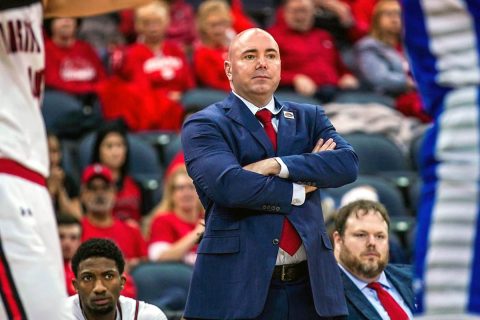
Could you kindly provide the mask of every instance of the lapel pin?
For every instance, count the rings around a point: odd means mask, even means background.
[[[283,111],[284,117],[288,119],[294,119],[294,113],[289,111]]]

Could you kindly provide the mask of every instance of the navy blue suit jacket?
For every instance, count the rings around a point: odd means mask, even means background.
[[[291,204],[293,188],[292,182],[301,182],[322,188],[339,186],[355,181],[358,170],[358,159],[352,148],[335,130],[319,106],[275,101],[277,106],[281,108],[277,137],[278,145],[276,154],[262,126],[245,104],[232,93],[225,100],[210,106],[188,118],[182,131],[182,140],[188,172],[192,178],[203,205],[206,209],[206,230],[198,248],[198,253],[185,312],[186,318],[229,319],[254,318],[260,314],[265,303],[278,251],[278,245],[284,217],[288,218],[299,232],[307,253],[310,278],[316,310],[320,316],[343,315],[347,313],[341,280],[324,224],[319,190],[308,194],[304,204],[296,207]],[[245,170],[241,166],[279,155],[288,168],[290,176],[288,180],[273,176],[265,176]],[[320,139],[333,138],[337,145],[335,150],[311,154],[316,142]],[[294,117],[285,116],[284,112],[291,112]]]
[[[364,295],[345,273],[341,271],[349,313],[348,320],[383,320],[376,310]],[[412,268],[408,265],[395,265],[391,264],[386,266],[385,273],[388,279],[402,297],[412,312],[414,311],[414,295],[412,285]]]

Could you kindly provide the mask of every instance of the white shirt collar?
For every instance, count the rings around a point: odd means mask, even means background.
[[[360,291],[361,291],[366,288],[369,283],[359,279],[355,276],[352,274],[345,268],[340,264],[338,264],[339,266],[347,275],[357,287]],[[379,282],[382,286],[386,288],[390,288],[391,286],[387,279],[384,271],[383,270],[376,282]]]
[[[281,110],[281,108],[277,109],[275,105],[274,97],[272,96],[270,100],[267,104],[266,106],[260,108],[256,106],[233,91],[232,92],[245,104],[254,115],[260,110],[265,108],[269,110],[273,115],[277,115]]]

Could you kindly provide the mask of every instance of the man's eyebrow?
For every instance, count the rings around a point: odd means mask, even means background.
[[[279,51],[274,48],[270,48],[265,51],[267,52],[272,52],[279,53],[277,52]]]
[[[248,49],[243,51],[241,54],[243,55],[249,53],[255,53],[259,51],[260,50],[256,49],[252,48],[253,49]],[[269,52],[272,52],[279,53],[277,52],[279,51],[274,48],[269,48],[264,51],[271,53]]]
[[[254,53],[258,52],[258,49],[249,49],[242,51],[241,55],[242,54],[243,55],[249,53]]]

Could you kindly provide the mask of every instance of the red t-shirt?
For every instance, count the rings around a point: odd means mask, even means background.
[[[199,43],[194,50],[193,62],[196,78],[201,85],[219,90],[230,91],[230,85],[224,69],[224,61],[227,60],[228,48],[226,47],[211,48]]]
[[[165,91],[178,91],[183,92],[194,87],[195,83],[188,63],[185,55],[181,48],[175,43],[167,40],[163,42],[160,53],[155,53],[145,45],[141,43],[136,43],[127,48],[124,63],[115,71],[125,79],[131,81],[147,81],[154,89]]]
[[[113,209],[113,216],[121,220],[133,219],[140,223],[141,215],[141,193],[140,189],[133,179],[129,175],[124,177],[123,185],[121,189],[117,191],[115,205]]]
[[[176,215],[172,212],[166,214],[155,217],[152,223],[150,231],[150,235],[149,244],[157,242],[164,242],[173,243],[179,240],[189,233],[195,229],[197,222],[193,223],[187,222],[181,219]],[[189,251],[196,252],[197,248],[197,244]]]
[[[72,266],[70,261],[65,261],[64,259],[64,270],[65,274],[66,282],[67,293],[69,296],[74,295],[77,293],[73,285],[72,280],[75,279],[75,276],[73,272]]]
[[[323,30],[315,28],[307,32],[301,33],[294,31],[287,27],[284,22],[279,22],[270,29],[269,31],[276,40],[280,48],[282,64],[282,68],[280,84],[291,86],[296,75],[301,74],[307,75],[315,82],[317,86],[328,85],[337,85],[340,78],[348,72],[341,60],[339,53],[330,34]]]
[[[76,40],[72,46],[67,48],[57,46],[51,39],[46,39],[45,44],[46,59],[45,76],[45,85],[49,87],[67,92],[73,94],[84,94],[96,92],[96,85],[106,77],[105,71],[101,62],[96,53],[88,43],[78,40]]]
[[[98,227],[91,224],[87,217],[82,218],[83,233],[82,236],[82,242],[92,238],[107,238],[115,242],[122,251],[126,259],[137,258],[143,258],[147,256],[147,250],[146,243],[139,229],[131,226],[122,221],[115,218],[113,224],[108,227]]]

